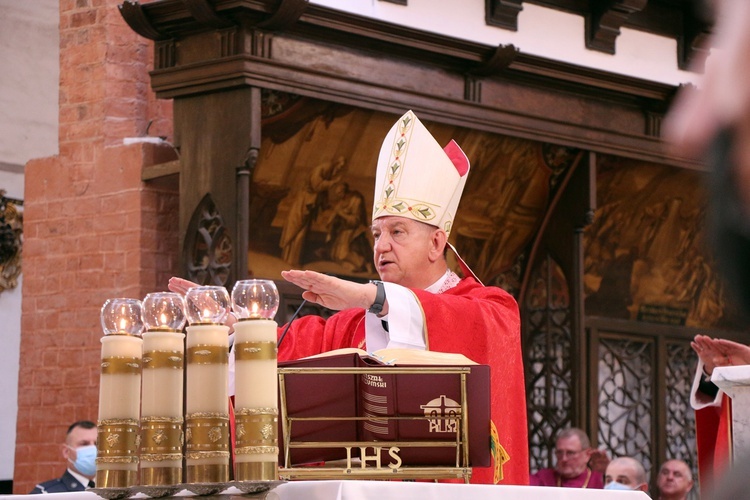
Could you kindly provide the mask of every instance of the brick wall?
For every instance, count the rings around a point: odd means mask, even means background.
[[[122,145],[122,138],[142,135],[151,121],[149,135],[171,136],[171,101],[156,101],[149,87],[148,71],[152,66],[152,45],[138,36],[124,23],[116,7],[121,0],[60,0],[60,63],[59,156],[30,161],[26,167],[21,356],[14,482],[14,493],[27,493],[38,482],[60,476],[65,468],[59,449],[68,424],[79,419],[97,420],[100,338],[99,309],[107,298],[119,296],[141,298],[151,291],[164,290],[167,278],[177,272],[178,246],[177,224],[178,198],[176,183],[143,184],[140,179],[142,167],[165,157],[161,148],[151,145]]]

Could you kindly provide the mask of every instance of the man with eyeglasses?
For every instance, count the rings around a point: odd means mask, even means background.
[[[576,428],[571,428],[561,432],[557,437],[555,451],[556,462],[555,467],[542,469],[530,476],[530,486],[545,486],[575,488],[602,489],[604,487],[603,480],[603,473],[610,461],[605,452],[591,448],[589,438],[583,430]],[[593,468],[589,466],[590,462]]]

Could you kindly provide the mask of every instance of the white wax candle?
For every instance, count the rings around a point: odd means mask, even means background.
[[[101,338],[102,347],[101,352],[102,365],[100,379],[99,408],[99,424],[100,439],[98,445],[98,453],[101,458],[97,466],[97,484],[101,487],[122,487],[134,485],[137,476],[138,464],[137,442],[138,422],[140,415],[142,339],[136,336],[111,334]],[[116,475],[108,474],[107,471],[124,471]],[[110,440],[114,435],[118,438]]]
[[[278,410],[278,384],[276,352],[277,324],[271,320],[254,319],[241,321],[235,324],[235,406],[238,415],[243,409],[255,409],[263,413],[269,410]],[[235,463],[264,462],[276,462],[278,458],[278,449],[273,453],[236,453]],[[273,423],[273,432],[277,430],[277,423]],[[278,446],[277,441],[272,444],[263,446]],[[262,436],[253,436],[255,440]]]
[[[102,373],[100,379],[99,410],[99,420],[112,419],[133,419],[138,420],[140,416],[140,396],[141,372],[139,368],[128,373]],[[136,360],[140,364],[142,356],[142,338],[128,335],[108,335],[101,338],[102,346],[101,355],[103,363],[109,360],[116,362],[122,359],[129,359]]]
[[[235,408],[277,408],[278,389],[277,362],[275,354],[272,359],[242,359],[243,353],[235,352]],[[246,342],[265,342],[264,349],[275,348],[277,333],[277,324],[271,320],[246,320],[235,323],[235,347],[241,350]]]
[[[228,327],[221,325],[191,325],[187,327],[186,384],[186,430],[192,434],[187,443],[186,450],[187,482],[221,482],[227,480],[229,459],[228,426]],[[191,432],[191,424],[207,417],[190,417],[195,413],[200,413],[223,416],[225,420],[221,439],[204,442],[204,437],[198,438],[199,431]],[[205,452],[207,456],[217,452],[215,456],[193,457],[189,455]],[[206,466],[214,466],[203,476],[198,472]],[[206,446],[214,449],[207,451]]]
[[[211,412],[228,413],[228,356],[221,364],[215,363],[208,364],[192,363],[187,364],[187,370],[186,413]],[[192,325],[187,327],[187,350],[202,351],[201,346],[208,346],[208,350],[212,347],[223,347],[228,353],[228,327],[221,325]]]
[[[142,376],[142,404],[141,413],[143,417],[181,417],[183,408],[183,369],[164,365],[163,358],[171,353],[182,358],[184,354],[183,333],[154,331],[143,333],[143,345],[144,359],[151,357],[159,362],[153,367],[144,362],[144,368]]]
[[[170,331],[148,331],[143,334],[144,369],[142,375],[142,399],[141,412],[142,418],[155,417],[177,419],[181,420],[183,412],[184,334]],[[154,460],[148,460],[153,457],[147,450],[154,443],[142,441],[142,454],[140,462],[142,485],[147,475],[143,471],[153,468],[168,468],[179,469],[175,474],[179,476],[182,465],[182,458]],[[174,433],[170,431],[171,441],[158,444],[171,447],[168,453],[181,455],[181,441],[176,441]],[[148,429],[153,423],[142,421],[142,429]],[[151,452],[158,456],[163,456],[166,452]],[[145,434],[142,439],[152,431],[142,430]],[[179,427],[181,435],[182,423],[175,423]]]

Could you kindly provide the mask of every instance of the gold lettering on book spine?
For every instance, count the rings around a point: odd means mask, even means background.
[[[228,346],[206,345],[198,345],[187,348],[187,362],[190,364],[228,364]]]
[[[273,360],[277,359],[277,345],[275,341],[257,341],[255,342],[250,341],[246,342],[238,342],[235,346],[235,356],[236,361],[267,360]]]
[[[141,359],[133,357],[108,357],[102,359],[101,366],[101,374],[131,374],[136,375],[141,373]]]

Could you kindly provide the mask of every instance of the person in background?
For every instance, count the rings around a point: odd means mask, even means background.
[[[95,423],[87,420],[73,422],[68,428],[65,441],[61,446],[62,455],[67,464],[67,469],[61,477],[37,484],[30,494],[60,493],[64,492],[81,491],[94,486],[93,480],[96,474],[97,436],[97,427]]]
[[[750,364],[750,347],[727,339],[716,339],[703,335],[696,335],[690,345],[699,357],[691,390],[690,403],[695,412],[696,430],[696,445],[700,484],[704,487],[712,484],[726,470],[732,459],[731,438],[731,400],[710,379],[715,367],[719,367]]]
[[[639,490],[644,492],[648,492],[648,481],[646,472],[642,464],[637,460],[631,457],[619,457],[612,460],[607,467],[605,472],[604,487],[605,490]]]
[[[674,458],[663,463],[661,467],[657,478],[658,500],[686,500],[694,484],[691,470],[686,462]]]
[[[530,486],[544,486],[578,488],[603,489],[603,473],[610,461],[605,452],[591,448],[590,441],[585,432],[578,428],[571,428],[561,432],[556,439],[555,451],[556,463],[554,468],[541,469],[530,477]]]

